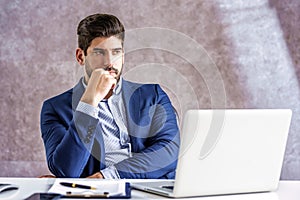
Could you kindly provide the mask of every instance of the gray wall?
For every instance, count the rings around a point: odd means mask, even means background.
[[[124,75],[127,79],[145,82],[159,82],[170,96],[181,117],[188,108],[213,108],[217,107],[236,108],[290,108],[294,111],[281,179],[300,179],[300,106],[299,102],[300,58],[300,0],[255,0],[251,1],[231,0],[150,0],[62,1],[58,0],[50,1],[33,0],[27,1],[0,0],[0,15],[0,65],[1,69],[0,78],[1,103],[0,122],[0,176],[18,176],[33,177],[49,173],[46,166],[44,149],[39,130],[39,115],[43,100],[68,89],[76,83],[83,71],[74,59],[76,44],[76,28],[79,20],[88,15],[98,12],[112,13],[119,17],[124,24],[128,33]],[[139,38],[148,37],[149,43],[137,40]],[[155,29],[149,29],[145,27],[158,27]],[[146,31],[142,36],[139,31]]]

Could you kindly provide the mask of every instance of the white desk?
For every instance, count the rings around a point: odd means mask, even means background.
[[[267,200],[300,200],[300,181],[280,181],[278,190],[274,192],[261,193],[238,195],[212,196],[208,197],[199,197],[193,199],[210,200],[230,200],[234,199],[241,200],[245,199],[250,200],[260,199]],[[0,195],[0,199],[11,200],[16,200],[23,199],[29,196],[34,193],[39,192],[47,192],[52,185],[55,179],[47,178],[6,178],[2,177],[4,178],[0,178],[0,183],[11,183],[19,185],[19,189],[15,191],[7,191],[1,194]],[[132,199],[165,199],[159,196],[135,190],[132,190]],[[142,181],[140,180],[127,180],[129,182]],[[67,180],[72,180],[71,178]]]

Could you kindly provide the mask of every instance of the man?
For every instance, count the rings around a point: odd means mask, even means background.
[[[75,87],[64,93],[45,101],[41,113],[41,130],[46,152],[48,166],[51,172],[57,177],[86,177],[111,179],[128,178],[174,178],[179,148],[179,134],[175,112],[168,97],[158,84],[138,84],[124,80],[121,76],[124,60],[124,53],[123,46],[125,31],[120,21],[114,16],[106,14],[95,14],[85,18],[79,23],[77,31],[78,37],[78,47],[76,51],[77,62],[84,67],[84,76]]]

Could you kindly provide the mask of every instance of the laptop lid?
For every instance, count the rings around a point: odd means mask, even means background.
[[[292,113],[289,109],[221,109],[219,110],[190,110],[185,114],[181,134],[181,144],[175,181],[173,190],[164,186],[164,182],[149,183],[145,182],[131,184],[135,188],[170,197],[185,197],[242,193],[259,192],[275,190],[278,185]]]
[[[275,190],[278,186],[290,124],[292,113],[290,109],[227,109],[223,110],[189,110],[186,114],[183,122],[180,153],[178,163],[173,194],[174,197],[180,197],[240,193],[259,192]]]

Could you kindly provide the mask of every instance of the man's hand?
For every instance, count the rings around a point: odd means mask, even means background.
[[[81,99],[81,101],[89,104],[95,107],[97,107],[99,102],[107,96],[115,86],[117,83],[116,77],[111,74],[103,69],[95,69],[92,73],[87,85],[87,87]]]
[[[98,172],[92,175],[87,177],[88,178],[93,178],[104,179],[104,178],[101,172]]]

